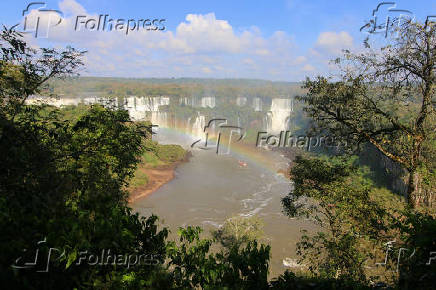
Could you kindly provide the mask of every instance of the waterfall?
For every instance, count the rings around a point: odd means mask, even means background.
[[[262,102],[261,98],[257,98],[259,97],[253,99],[253,107],[254,111],[258,112],[261,111],[262,111]]]
[[[206,107],[213,108],[215,107],[215,97],[203,97],[201,100],[201,107],[206,108]]]
[[[271,112],[267,112],[266,115],[265,115],[263,120],[264,124],[263,126],[267,132],[271,132],[272,122],[271,123],[272,119],[272,114]]]
[[[189,117],[187,121],[186,125],[184,129],[186,133],[187,132],[190,133],[191,127],[191,117]]]
[[[126,110],[133,108],[134,108],[134,98],[132,97],[126,97],[124,100],[124,105],[125,109],[128,109]]]
[[[157,125],[162,128],[167,128],[169,127],[168,120],[168,116],[167,112],[163,112],[158,111],[154,112],[151,112],[151,121],[153,125]]]
[[[237,97],[236,102],[237,105],[240,106],[245,106],[246,102],[247,102],[247,98],[245,97]]]
[[[201,101],[199,98],[195,97],[191,97],[191,101],[190,99],[191,105],[193,107],[200,107],[202,106]]]
[[[140,120],[149,119],[152,123],[163,127],[168,126],[167,113],[165,112],[161,112],[159,108],[161,106],[170,104],[170,97],[142,97],[130,96],[124,98],[124,108],[128,111],[131,118],[136,121]],[[151,112],[151,114],[147,114],[147,112]]]
[[[169,112],[165,106],[169,106],[171,101],[170,97],[164,96],[125,96],[121,101],[116,98],[91,96],[79,98],[52,98],[40,96],[33,96],[25,102],[29,104],[34,103],[43,102],[60,107],[67,105],[77,105],[82,102],[87,105],[100,104],[106,107],[114,108],[118,105],[128,111],[131,119],[135,121],[148,120],[160,127],[164,127],[168,128],[177,126],[185,128],[188,133],[192,133],[194,136],[203,138],[204,134],[203,130],[206,122],[206,117],[199,112],[194,116],[188,120],[185,118],[177,119],[175,115],[175,111]],[[284,97],[272,98],[271,103],[270,110],[266,109],[269,105],[261,97],[256,97],[251,100],[241,96],[236,99],[236,105],[241,106],[249,105],[257,112],[261,111],[265,112],[262,120],[256,120],[257,125],[260,121],[266,130],[273,133],[289,129],[293,108],[293,99]],[[210,95],[202,97],[181,97],[176,99],[176,103],[195,107],[210,108],[216,108],[216,97]],[[231,121],[240,127],[247,126],[245,119],[240,116]],[[215,131],[211,127],[210,132]],[[207,118],[212,118],[209,114]]]
[[[147,98],[145,97],[137,97],[135,100],[135,110],[142,112],[146,112],[147,110]]]
[[[191,106],[192,104],[192,103],[191,99],[190,99],[186,97],[180,97],[179,100],[179,105],[182,106]]]
[[[270,112],[267,115],[268,119],[267,126],[267,130],[273,132],[277,132],[287,130],[289,125],[291,114],[293,110],[293,104],[292,99],[273,98]]]
[[[202,115],[198,112],[193,124],[191,132],[194,137],[199,138],[204,138],[204,131],[203,131],[206,124],[205,117],[206,116]]]
[[[106,107],[117,107],[117,99],[113,98],[105,97],[96,97],[98,96],[90,97],[82,97],[84,98],[76,97],[77,98],[69,97],[55,98],[51,97],[37,96],[32,96],[26,100],[26,104],[36,104],[43,103],[54,106],[59,107],[67,106],[71,105],[72,106],[76,106],[80,104],[91,105],[98,104],[102,105]]]
[[[86,97],[82,99],[84,104],[86,105],[90,105],[98,103],[98,101],[96,97]]]
[[[143,99],[144,107],[145,107],[145,111],[152,112],[158,112],[160,106],[169,105],[170,103],[170,98],[168,97],[147,97]]]
[[[45,104],[52,105],[58,107],[69,106],[69,105],[73,106],[77,106],[80,103],[81,99],[79,98],[65,97],[61,98],[45,97],[35,96],[33,95],[28,97],[25,102],[28,105],[34,105],[43,103]]]
[[[137,101],[135,96],[124,97],[124,109],[128,111],[129,112],[129,116],[135,121],[139,120],[143,120],[145,117],[145,112],[141,110],[140,105],[138,107],[138,103],[141,103]]]

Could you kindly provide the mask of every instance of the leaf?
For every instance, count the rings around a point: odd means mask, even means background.
[[[67,270],[76,259],[77,257],[77,250],[76,248],[73,252],[68,255],[68,260],[66,266],[66,268]]]

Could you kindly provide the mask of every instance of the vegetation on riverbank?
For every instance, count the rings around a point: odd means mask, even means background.
[[[128,191],[136,196],[130,196],[135,199],[139,196],[144,196],[145,192],[151,192],[155,190],[165,183],[172,179],[174,172],[176,166],[180,163],[188,160],[189,156],[189,151],[186,151],[181,145],[165,144],[160,144],[151,140],[144,140],[147,151],[146,149],[140,158],[141,161],[138,166],[133,177],[130,181]],[[153,186],[150,183],[150,181],[159,182]]]

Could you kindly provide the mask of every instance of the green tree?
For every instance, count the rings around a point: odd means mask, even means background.
[[[435,100],[436,26],[430,23],[425,25],[409,22],[392,31],[387,45],[377,48],[377,41],[370,45],[367,40],[364,52],[356,54],[346,51],[344,58],[335,60],[342,72],[337,82],[321,76],[313,80],[307,79],[304,86],[308,94],[299,98],[307,105],[305,109],[315,122],[317,131],[325,130],[339,137],[347,139],[349,145],[369,143],[376,147],[384,155],[403,166],[409,173],[407,190],[408,202],[413,207],[417,202],[417,174],[420,167],[425,166],[426,160],[425,147],[434,146],[435,118]]]
[[[81,66],[83,65],[82,58],[85,52],[69,47],[62,51],[50,48],[35,49],[28,46],[19,33],[14,30],[3,27],[0,36],[0,48],[1,52],[0,69],[0,98],[2,113],[10,119],[14,117],[23,107],[22,106],[30,95],[36,94],[46,87],[49,79],[56,78],[63,78],[76,75]]]
[[[436,220],[434,216],[430,214],[410,211],[406,211],[401,220],[398,220],[392,227],[400,232],[400,236],[399,243],[395,244],[394,253],[397,254],[399,275],[398,286],[402,289],[435,289],[436,273],[436,264],[435,260],[436,254],[436,237],[434,233],[436,232]]]
[[[263,223],[261,219],[255,216],[251,217],[234,216],[226,220],[223,226],[216,230],[212,232],[213,238],[220,242],[223,247],[229,249],[233,247],[239,247],[246,244],[250,242],[257,241],[263,237]]]
[[[264,289],[268,288],[268,283],[267,279],[270,253],[270,246],[258,245],[257,241],[251,241],[242,247],[234,246],[228,250],[215,253],[211,252],[212,240],[200,238],[201,228],[197,227],[189,227],[179,229],[180,243],[169,242],[168,247],[168,255],[170,259],[169,265],[172,270],[172,275],[175,287],[213,289],[219,288],[230,289]]]
[[[291,171],[291,178],[294,183],[294,190],[282,199],[284,211],[289,217],[303,217],[312,221],[322,230],[309,237],[306,231],[297,247],[297,252],[301,257],[300,262],[307,264],[311,272],[322,277],[333,279],[337,278],[365,283],[367,278],[364,269],[364,264],[371,254],[361,246],[370,243],[377,244],[380,234],[385,228],[383,219],[385,212],[370,197],[370,185],[357,176],[357,168],[351,165],[349,161],[342,159],[325,160],[319,158],[305,159],[301,157],[297,157]]]
[[[0,152],[0,251],[0,279],[3,286],[11,289],[116,288],[137,284],[143,285],[161,283],[159,272],[165,259],[165,243],[167,229],[158,230],[156,217],[141,218],[127,207],[125,188],[136,167],[143,149],[142,139],[147,130],[139,124],[132,124],[126,111],[118,111],[94,106],[74,120],[66,119],[61,111],[47,106],[26,106],[25,101],[28,96],[37,92],[48,78],[68,76],[79,66],[81,54],[72,49],[60,53],[53,50],[43,50],[39,52],[29,49],[13,30],[4,30],[1,35],[2,60],[0,64]],[[113,253],[124,255],[153,255],[153,263],[129,267],[111,262],[97,266],[86,263],[77,264],[81,251],[99,257],[108,248]],[[39,249],[37,266],[30,269],[18,269],[11,267],[20,256],[22,262],[31,260]],[[49,273],[36,272],[45,269],[46,262],[49,266]],[[57,248],[48,260],[49,248]]]

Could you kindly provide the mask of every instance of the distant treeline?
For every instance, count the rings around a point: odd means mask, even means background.
[[[235,98],[233,97],[258,97],[265,98],[294,96],[304,93],[300,83],[290,82],[274,82],[265,80],[245,79],[211,79],[189,78],[170,78],[166,79],[148,78],[143,79],[129,78],[79,77],[81,78],[71,78],[64,80],[53,80],[49,82],[49,87],[45,93],[68,97],[81,96],[111,96],[115,97],[132,96],[154,96],[187,97],[211,96]]]

